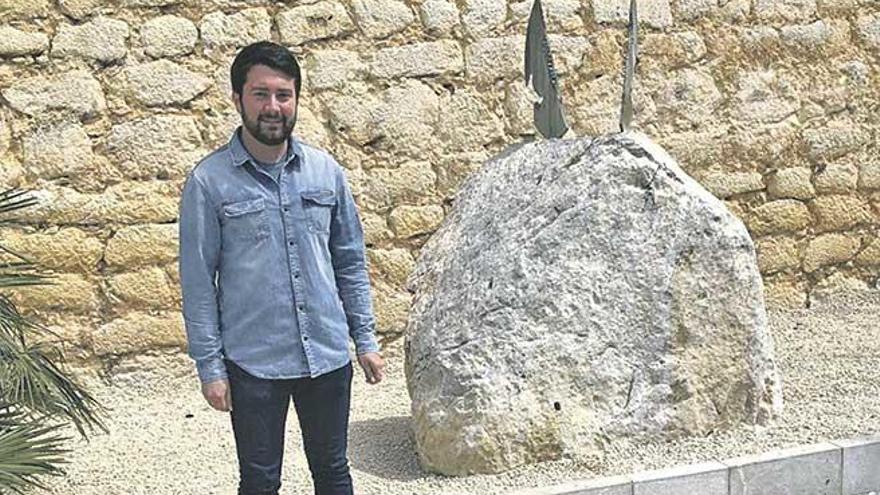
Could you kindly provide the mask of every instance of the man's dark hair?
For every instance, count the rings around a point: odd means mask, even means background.
[[[243,89],[249,70],[256,65],[263,65],[283,73],[294,79],[295,91],[295,98],[299,100],[301,85],[301,72],[300,67],[293,53],[283,46],[269,41],[261,41],[246,46],[238,53],[233,62],[231,69],[231,82],[233,91],[242,96]]]

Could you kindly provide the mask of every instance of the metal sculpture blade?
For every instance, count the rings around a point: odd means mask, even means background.
[[[638,17],[636,0],[631,0],[630,3],[628,36],[628,46],[626,57],[624,76],[624,85],[620,117],[620,131],[625,132],[630,130],[633,117],[632,88],[635,69],[638,53]]]
[[[534,123],[539,132],[546,138],[557,138],[563,136],[568,129],[558,88],[558,79],[547,38],[543,12],[540,0],[535,0],[529,18],[527,30],[525,56],[525,84],[533,89],[540,99],[534,105]]]

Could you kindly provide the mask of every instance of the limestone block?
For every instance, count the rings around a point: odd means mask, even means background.
[[[506,131],[510,134],[523,136],[536,134],[536,130],[534,126],[534,105],[533,94],[526,87],[518,81],[505,83],[505,97],[503,105],[504,111],[504,117],[503,121],[507,127]]]
[[[193,3],[191,0],[121,0],[122,4],[128,8],[149,7],[163,7],[173,5]]]
[[[42,17],[48,14],[51,3],[49,0],[0,0],[0,15],[3,18],[15,18],[30,19],[33,17]]]
[[[730,0],[725,3],[720,2],[720,16],[723,21],[730,23],[740,23],[748,21],[751,14],[751,8],[752,0]]]
[[[816,0],[787,0],[783,1],[775,0],[755,0],[755,13],[760,21],[765,22],[786,22],[809,21],[817,14],[817,7]]]
[[[367,192],[363,204],[369,209],[377,211],[384,210],[399,204],[422,204],[436,197],[435,183],[437,178],[429,162],[410,162],[395,168],[372,168],[368,171]]]
[[[415,261],[408,249],[396,248],[394,249],[368,249],[368,257],[371,274],[382,279],[395,286],[402,287],[406,281],[407,278],[415,266]]]
[[[810,208],[817,221],[815,226],[818,231],[824,231],[845,230],[863,224],[870,224],[876,220],[869,203],[855,196],[837,195],[819,196],[811,202]]]
[[[857,266],[880,266],[880,240],[877,238],[873,238],[861,252],[856,257],[854,261]]]
[[[308,144],[321,148],[329,148],[330,144],[328,133],[325,127],[323,118],[318,118],[307,106],[299,106],[297,112],[297,117],[296,130],[294,134]]]
[[[671,26],[673,22],[672,13],[669,0],[649,0],[639,2],[638,9],[639,21],[654,28],[663,29]],[[629,15],[629,0],[592,0],[593,11],[596,22],[604,24],[612,23],[617,24],[623,24],[628,23]]]
[[[200,24],[200,30],[203,42],[209,48],[241,47],[258,41],[271,40],[271,27],[272,21],[266,9],[260,8],[244,9],[234,14],[228,15],[218,11],[204,16]]]
[[[92,149],[92,142],[79,122],[63,122],[58,125],[52,126],[39,127],[23,138],[22,143],[24,159],[23,163],[26,174],[32,181],[38,178],[49,180],[61,177],[74,177],[90,169],[95,159]]]
[[[352,5],[357,23],[361,30],[370,38],[384,38],[403,30],[415,22],[415,16],[406,3],[398,0],[353,0]]]
[[[46,285],[21,287],[10,293],[12,300],[19,309],[52,312],[68,312],[76,314],[88,314],[98,311],[100,304],[100,299],[97,285],[89,279],[80,275],[63,273],[59,273],[53,277],[50,284]]]
[[[667,115],[670,121],[674,118],[695,124],[701,123],[710,120],[723,100],[722,96],[713,77],[708,73],[698,70],[688,68],[675,71],[670,74],[662,81],[661,86],[654,96],[657,110],[660,114]]]
[[[826,443],[734,459],[726,462],[730,469],[730,495],[775,495],[783,493],[808,493],[814,495],[835,495],[841,493],[840,464],[841,453],[839,447]]]
[[[97,238],[78,228],[62,228],[52,232],[40,232],[32,233],[8,229],[0,232],[0,238],[3,246],[23,255],[34,262],[41,268],[58,272],[79,273],[95,273],[99,261],[102,257],[104,248],[103,243]]]
[[[466,47],[466,73],[468,78],[480,82],[490,82],[497,79],[508,79],[521,78],[522,64],[522,48],[525,42],[525,37],[517,35],[497,38],[480,38]]]
[[[828,299],[839,293],[863,293],[870,290],[866,282],[854,276],[849,276],[844,273],[838,271],[831,274],[831,275],[818,281],[814,286],[809,295],[811,306],[818,306],[821,304],[827,304]]]
[[[735,114],[737,119],[750,123],[772,123],[781,122],[797,112],[801,105],[796,85],[794,81],[771,70],[760,70],[742,73],[738,79],[738,90],[735,95]]]
[[[841,193],[846,194],[852,192],[856,189],[858,180],[858,170],[856,166],[851,164],[833,164],[827,166],[815,175],[815,186],[817,191],[822,194],[837,193]]]
[[[588,81],[584,89],[575,93],[573,99],[565,101],[566,109],[570,112],[569,116],[575,124],[573,129],[584,129],[585,135],[594,135],[615,132],[619,131],[619,116],[620,80],[616,71],[614,75],[607,74]],[[656,114],[656,108],[652,97],[636,78],[633,90],[633,107],[635,115],[646,116]],[[697,154],[692,151],[687,152],[692,155]],[[715,145],[717,150],[717,139]]]
[[[102,16],[98,16],[93,20],[77,26],[65,24],[60,24],[52,43],[52,56],[64,58],[73,57],[79,57],[106,63],[115,62],[124,59],[127,53],[127,47],[126,42],[129,36],[129,27],[125,22]]]
[[[861,15],[856,21],[856,29],[859,40],[867,47],[875,52],[880,52],[880,14]]]
[[[460,151],[474,151],[491,142],[503,140],[503,128],[497,116],[481,101],[477,95],[468,90],[460,90],[442,100],[441,107],[444,111],[444,116],[438,121],[438,134],[448,149]]]
[[[168,115],[157,115],[123,123],[113,126],[107,139],[107,151],[117,162],[120,168],[127,177],[132,179],[173,178],[183,177],[206,153],[201,148],[201,137],[194,120],[191,116]]]
[[[507,6],[505,2],[500,2],[493,0],[465,0],[462,5],[462,23],[466,31],[475,39],[482,38],[489,34],[501,26],[507,17]]]
[[[377,333],[386,335],[391,334],[401,334],[404,330],[412,298],[410,294],[405,291],[394,288],[379,279],[373,286],[374,302],[375,314],[377,322]]]
[[[699,131],[688,131],[671,134],[659,140],[662,146],[680,161],[683,168],[688,171],[711,167],[719,163],[723,163],[728,155],[723,144],[727,129],[724,127]],[[609,120],[614,118],[609,114]]]
[[[812,218],[806,205],[799,201],[788,199],[782,199],[766,203],[754,209],[746,220],[752,234],[758,236],[766,234],[801,231],[811,224]]]
[[[49,47],[49,39],[45,34],[38,32],[27,32],[7,26],[0,26],[0,57],[13,57],[27,55],[37,55],[46,51]]]
[[[148,20],[141,30],[141,40],[148,55],[155,58],[174,57],[192,53],[198,38],[198,30],[194,23],[185,18],[172,15],[165,15]]]
[[[438,228],[444,217],[444,213],[442,207],[435,205],[429,206],[399,206],[392,211],[389,219],[392,230],[398,237],[403,239],[432,232]]]
[[[807,146],[808,156],[815,161],[829,161],[860,149],[869,142],[870,136],[856,124],[848,120],[835,120],[820,128],[804,129],[802,136]]]
[[[542,5],[544,11],[545,21],[548,31],[555,33],[576,31],[584,28],[583,11],[584,7],[579,0],[543,0]],[[525,1],[520,4],[523,8],[521,19],[527,20],[531,10],[531,1]]]
[[[106,0],[59,0],[58,4],[62,13],[70,17],[81,21],[101,11],[101,7],[106,5]]]
[[[111,276],[108,281],[108,297],[116,304],[127,308],[148,309],[174,309],[176,302],[176,292],[171,288],[168,277],[163,269],[158,267],[151,267],[134,272],[128,272]]]
[[[865,163],[860,165],[859,178],[859,187],[863,189],[880,189],[880,161]]]
[[[788,276],[774,277],[766,277],[764,287],[765,299],[768,307],[787,309],[796,309],[805,307],[807,299],[807,286],[804,282]]]
[[[376,140],[381,134],[376,124],[382,111],[382,102],[365,87],[357,85],[349,85],[344,88],[345,93],[336,94],[325,100],[330,119],[331,128],[336,132],[353,140],[360,145]]]
[[[323,1],[309,5],[298,6],[278,13],[275,17],[282,42],[289,45],[299,45],[311,41],[340,37],[355,30],[355,26],[344,5],[336,1]]]
[[[673,9],[674,18],[679,21],[688,22],[696,21],[709,16],[718,9],[718,0],[679,0],[673,3],[674,11]]]
[[[677,495],[689,493],[698,493],[702,495],[728,495],[728,479],[729,475],[727,467],[723,464],[715,461],[642,473],[633,477],[633,495]]]
[[[678,33],[645,33],[640,51],[662,64],[674,67],[680,67],[698,60],[708,52],[701,35],[693,31],[687,31]]]
[[[455,3],[447,0],[427,0],[419,5],[419,16],[426,31],[431,34],[439,36],[448,35],[459,26],[459,10]]]
[[[763,190],[764,186],[762,175],[757,172],[723,172],[719,171],[706,174],[700,181],[708,190],[718,197],[723,199],[738,194]]]
[[[587,50],[590,41],[586,37],[573,36],[549,35],[548,43],[553,51],[554,62],[558,75],[565,75],[575,71],[583,65],[583,57]]]
[[[175,262],[167,265],[164,268],[165,273],[168,275],[172,288],[175,292],[176,300],[181,301],[182,300],[180,292],[180,279],[179,264]]]
[[[28,115],[49,120],[49,113],[53,119],[59,118],[56,111],[71,113],[80,118],[92,117],[105,110],[106,104],[100,83],[87,71],[78,70],[47,77],[38,76],[21,80],[2,92],[3,96],[13,109]]]
[[[765,237],[755,241],[758,260],[759,271],[763,274],[770,274],[779,271],[796,269],[801,265],[800,260],[799,249],[797,241],[788,237]]]
[[[93,351],[98,356],[116,355],[137,352],[165,347],[176,347],[183,349],[186,343],[186,336],[181,315],[177,312],[162,313],[156,314],[134,311],[99,327],[90,338]]]
[[[121,79],[123,91],[142,104],[149,106],[165,106],[186,104],[204,92],[211,86],[212,82],[209,78],[191,71],[167,59],[161,59],[155,61],[128,67],[122,71]]]
[[[441,158],[440,164],[436,169],[438,177],[438,191],[444,198],[452,198],[455,194],[462,183],[474,172],[479,169],[482,164],[488,157],[484,150],[452,154],[447,154]]]
[[[804,200],[814,198],[817,194],[811,181],[812,173],[811,169],[804,167],[783,168],[769,176],[767,187],[768,191],[773,198],[790,198]]]
[[[880,465],[880,438],[876,436],[831,442],[842,449],[842,494],[859,494],[880,491],[880,471],[874,467]]]
[[[21,187],[24,174],[23,169],[19,163],[13,157],[9,156],[7,157],[0,157],[0,184],[3,184],[7,187]]]
[[[842,263],[852,259],[860,247],[860,238],[842,234],[833,233],[821,235],[811,240],[805,251],[803,263],[804,272],[811,273],[824,266]]]
[[[1,111],[0,114],[0,156],[4,155],[9,149],[11,141],[11,128],[10,123]]]
[[[365,237],[365,244],[369,247],[377,245],[393,238],[394,234],[388,228],[387,222],[383,216],[371,213],[361,210],[360,214]]]
[[[337,89],[342,89],[354,79],[362,78],[366,71],[366,65],[362,62],[359,54],[353,51],[329,49],[327,50],[317,50],[311,53],[307,63],[310,75],[308,79],[310,85],[314,90]]]
[[[839,66],[839,68],[847,77],[850,83],[856,86],[866,86],[870,77],[870,66],[859,60],[851,60]]]
[[[844,15],[850,13],[858,7],[858,0],[817,0],[817,7],[820,17],[831,17]]]
[[[398,85],[392,86],[381,95],[382,103],[377,109],[375,125],[379,134],[384,137],[380,144],[391,149],[409,153],[415,156],[421,156],[433,145],[435,125],[440,115],[440,100],[430,87],[416,80],[405,79]]]
[[[179,232],[177,224],[147,224],[124,227],[116,231],[114,235],[108,240],[104,259],[109,269],[117,271],[130,270],[152,265],[161,265],[169,263],[177,259],[178,251]]]
[[[611,476],[613,477],[594,478],[581,480],[577,480],[559,484],[551,487],[542,487],[524,490],[520,490],[509,495],[633,495],[633,486],[632,479],[627,476]]]
[[[781,30],[781,39],[784,45],[790,48],[796,53],[803,55],[821,56],[836,52],[850,44],[849,25],[847,21],[837,20],[820,20],[810,24],[785,26]]]
[[[459,73],[464,69],[464,58],[458,43],[450,40],[419,43],[382,49],[376,53],[371,66],[371,72],[375,77],[382,78],[415,77]]]

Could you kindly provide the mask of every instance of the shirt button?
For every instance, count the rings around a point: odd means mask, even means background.
[[[298,310],[302,312],[304,308],[302,307],[304,306],[300,305],[297,308]]]
[[[283,209],[284,212],[288,212],[289,210],[289,208],[285,207]]]
[[[294,273],[294,278],[298,279],[300,276],[299,272],[295,272],[297,273]]]
[[[304,336],[301,338],[305,341],[308,341],[308,339],[309,341],[308,336]]]
[[[294,241],[289,241],[289,245],[292,246],[295,244]]]

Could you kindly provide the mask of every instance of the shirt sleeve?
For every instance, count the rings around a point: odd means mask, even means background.
[[[337,166],[336,192],[337,202],[332,215],[329,245],[336,283],[346,316],[350,335],[355,344],[357,355],[372,352],[378,352],[379,348],[375,336],[375,319],[372,307],[369,276],[366,268],[364,239],[362,227],[353,197],[342,167]]]
[[[215,277],[220,249],[220,226],[216,212],[203,187],[194,174],[189,174],[184,187],[180,208],[179,227],[180,239],[179,266],[183,304],[183,314],[188,343],[188,352],[195,362],[200,379],[204,384],[227,378],[223,357]]]

